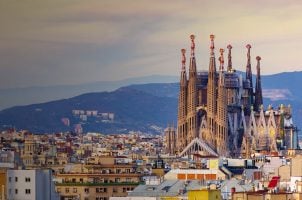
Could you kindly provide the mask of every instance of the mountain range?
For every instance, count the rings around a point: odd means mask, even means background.
[[[14,88],[4,89],[0,89],[0,110],[15,106],[46,102],[72,97],[86,93],[106,91],[112,91],[117,89],[123,86],[134,84],[159,83],[157,82],[163,83],[178,82],[178,77],[174,76],[152,75],[150,76],[138,77],[115,81],[101,81],[82,84],[70,85],[41,86],[37,87]]]
[[[66,131],[73,131],[76,125],[80,124],[85,132],[120,133],[125,133],[131,131],[140,131],[152,133],[161,133],[168,123],[176,125],[177,115],[177,100],[179,87],[178,83],[168,83],[158,83],[136,84],[121,87],[113,91],[99,92],[91,92],[69,98],[24,106],[17,106],[0,111],[0,126],[3,129],[10,127],[14,127],[18,129],[26,129],[36,133],[40,133]],[[278,74],[262,76],[262,83],[265,107],[271,104],[276,107],[282,104],[291,104],[293,109],[293,120],[300,128],[302,125],[302,91],[299,84],[302,79],[302,72],[287,72]],[[74,113],[75,109],[77,111],[98,111],[99,116],[81,116]],[[114,119],[107,120],[109,113],[114,115]],[[63,123],[63,119],[68,119],[68,123]],[[170,77],[172,82],[175,77]]]

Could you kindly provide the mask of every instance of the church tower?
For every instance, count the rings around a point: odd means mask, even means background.
[[[251,58],[250,53],[251,45],[249,44],[247,44],[246,47],[248,51],[247,52],[247,57],[246,74],[246,79],[244,82],[244,89],[243,100],[243,104],[245,108],[245,113],[248,115],[250,115],[251,107],[252,104],[253,106],[253,84],[252,77],[251,62]]]
[[[228,139],[228,130],[227,109],[227,100],[225,84],[224,69],[224,56],[223,58],[224,49],[220,49],[220,55],[219,59],[220,63],[219,72],[218,86],[217,99],[217,106],[216,127],[216,142],[217,146],[216,146],[218,154],[226,156],[228,151],[227,145]]]
[[[181,50],[182,58],[182,64],[180,80],[180,89],[178,103],[178,124],[177,133],[178,143],[179,149],[182,150],[185,146],[186,141],[187,137],[187,127],[186,123],[187,111],[187,84],[186,65],[186,58],[185,56],[186,50],[184,49]]]
[[[197,86],[196,88],[197,82],[197,72],[196,68],[195,51],[195,37],[196,36],[192,35],[190,36],[191,42],[191,53],[189,71],[189,76],[187,92],[187,97],[188,95],[187,102],[187,131],[188,135],[187,138],[186,145],[190,143],[193,139],[197,137],[197,116],[196,112],[197,102]]]
[[[254,107],[256,111],[259,111],[260,110],[260,106],[263,105],[262,89],[261,82],[260,67],[260,63],[261,57],[259,56],[256,57],[257,63],[257,73],[255,89],[255,102]]]
[[[217,88],[216,82],[217,84],[216,75],[216,66],[214,50],[214,35],[210,35],[210,41],[211,39],[210,48],[210,56],[209,69],[208,76],[207,97],[207,114],[208,132],[206,137],[206,141],[212,146],[216,147],[216,142],[215,140],[216,136],[216,132],[215,127],[216,129],[216,123],[215,121],[217,102],[216,103],[217,98],[217,93],[216,86]]]

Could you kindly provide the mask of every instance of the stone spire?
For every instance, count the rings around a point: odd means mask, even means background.
[[[187,131],[188,134],[187,139],[187,143],[185,144],[189,144],[196,136],[197,138],[197,116],[196,112],[197,102],[197,86],[196,88],[197,82],[197,72],[196,68],[195,51],[195,35],[191,35],[190,37],[191,43],[191,53],[189,71],[189,76],[187,92],[187,121],[188,127],[187,125],[188,130]]]
[[[247,89],[248,91],[248,95],[246,104],[247,108],[247,112],[249,116],[250,110],[250,106],[254,104],[253,99],[254,99],[253,88],[253,80],[251,66],[251,58],[250,53],[251,45],[249,44],[247,44],[246,47],[248,51],[247,54],[247,58],[246,75],[246,79],[249,83],[249,85]]]
[[[220,51],[220,55],[219,59],[220,63],[220,68],[219,69],[220,71],[224,71],[224,59],[223,52],[224,54],[224,49],[221,48]]]
[[[177,142],[179,142],[178,146],[182,149],[183,147],[181,146],[185,143],[186,137],[186,128],[187,108],[187,84],[186,65],[186,59],[185,55],[186,51],[185,49],[181,49],[182,59],[182,64],[180,82],[180,89],[178,101],[178,114],[177,133]]]
[[[254,106],[256,111],[259,111],[260,107],[263,103],[262,89],[261,82],[260,67],[260,63],[261,57],[259,56],[256,57],[257,63],[257,75],[256,79],[255,94],[255,102]]]
[[[195,35],[191,34],[193,35],[190,35],[191,43],[191,57],[195,57],[195,40],[194,42],[195,38]]]
[[[196,67],[195,52],[195,35],[190,35],[191,43],[191,55],[190,59],[189,74],[189,78],[193,77],[195,76],[196,78]]]
[[[249,80],[251,85],[253,85],[252,82],[252,77],[251,62],[251,58],[250,53],[251,45],[249,44],[247,44],[246,47],[248,51],[247,54],[247,58],[246,73],[246,79]]]
[[[228,62],[227,71],[230,72],[232,71],[232,58],[231,54],[232,46],[230,44],[227,46],[228,50]]]
[[[215,48],[214,44],[214,40],[215,36],[214,35],[210,35],[210,58],[209,69],[209,73],[216,73],[216,68],[215,55],[214,50]]]
[[[209,141],[210,138],[216,138],[216,130],[215,132],[216,126],[215,119],[217,107],[217,91],[216,66],[214,50],[214,40],[215,36],[214,35],[210,35],[210,56],[209,69],[208,76],[207,97],[207,113],[208,133],[209,135],[207,136],[209,144],[216,146],[216,141],[212,140],[213,141]]]
[[[219,69],[219,84],[222,84],[222,81],[224,69],[224,59],[223,52],[224,54],[224,49],[221,48],[220,51],[220,55],[219,60],[220,64]]]
[[[228,129],[227,110],[226,93],[226,89],[224,85],[224,59],[223,52],[224,54],[224,49],[220,49],[220,55],[219,59],[220,63],[219,72],[219,78],[217,96],[217,105],[216,126],[216,130],[219,130],[219,134],[216,135],[216,146],[218,154],[221,155],[227,156],[228,148],[227,149],[228,133]]]
[[[186,59],[185,52],[186,54],[186,49],[181,49],[182,58],[182,62],[181,75],[180,84],[183,85],[187,85],[187,81],[186,70]]]
[[[210,37],[210,53],[211,57],[212,57],[216,56],[214,54],[215,45],[214,44],[215,35],[211,34]]]

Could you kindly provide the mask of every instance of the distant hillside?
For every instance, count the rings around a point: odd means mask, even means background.
[[[13,126],[19,129],[25,129],[39,133],[63,131],[74,130],[74,125],[80,123],[85,131],[96,131],[106,133],[124,133],[133,130],[140,130],[140,131],[157,133],[162,131],[159,127],[165,127],[168,122],[176,119],[177,102],[175,98],[163,97],[155,96],[144,92],[129,88],[122,88],[112,92],[90,93],[67,99],[45,103],[26,106],[19,106],[4,110],[0,112],[0,121],[2,128]],[[72,110],[96,110],[101,113],[114,113],[114,118],[113,122],[103,120],[99,118],[88,117],[87,121],[80,120],[72,114]],[[65,126],[62,122],[62,118],[69,118],[71,126]]]
[[[173,76],[151,75],[153,76],[149,76],[133,78],[117,81],[102,81],[83,84],[71,85],[60,85],[54,86],[34,87],[20,88],[4,89],[0,89],[0,110],[14,106],[21,105],[27,105],[36,103],[40,103],[72,97],[86,93],[108,91],[112,91],[124,86],[132,84],[155,83],[164,83],[177,82],[179,77]]]

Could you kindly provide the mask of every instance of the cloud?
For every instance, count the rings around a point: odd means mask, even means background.
[[[216,1],[204,0],[200,1],[194,0],[189,1],[177,0],[173,1],[163,0],[150,1],[146,0],[84,0],[63,1],[59,0],[27,0],[23,1],[11,0],[0,1],[0,24],[2,28],[0,34],[0,87],[15,87],[37,85],[70,84],[102,80],[113,80],[156,73],[176,75],[179,73],[180,59],[179,49],[190,47],[189,34],[196,34],[196,48],[198,69],[207,69],[208,63],[208,57],[209,35],[213,32],[216,36],[216,48],[225,47],[230,42],[233,46],[233,63],[235,68],[243,71],[246,61],[246,51],[245,46],[248,42],[252,44],[252,56],[260,55],[262,59],[262,74],[270,74],[283,71],[301,70],[299,65],[296,61],[302,54],[295,49],[300,49],[302,29],[300,25],[302,2],[291,0],[286,1],[280,0],[255,1],[240,0]],[[253,60],[253,66],[257,63]]]

